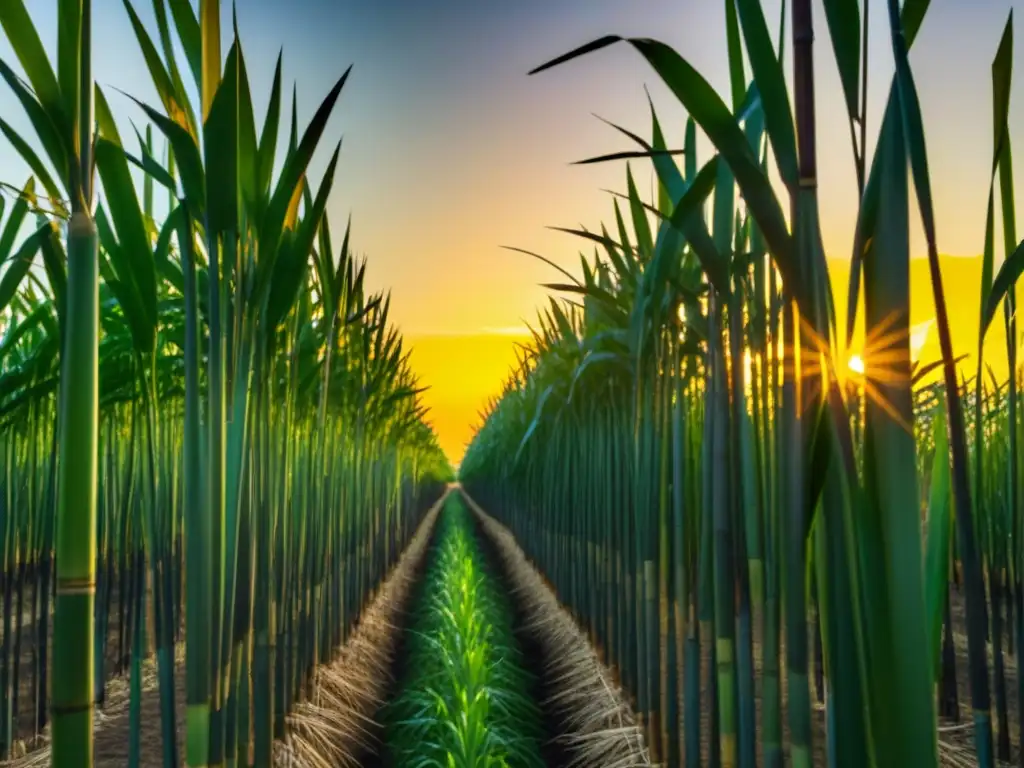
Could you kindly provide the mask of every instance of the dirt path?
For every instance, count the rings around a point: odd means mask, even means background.
[[[601,662],[592,646],[539,573],[529,563],[511,533],[491,517],[463,491],[463,497],[478,519],[482,535],[488,540],[520,616],[522,629],[538,653],[544,699],[542,703],[554,722],[558,754],[565,765],[594,766],[650,766],[647,749],[631,708],[611,673]]]

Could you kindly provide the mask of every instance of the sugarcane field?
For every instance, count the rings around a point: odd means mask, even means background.
[[[461,0],[0,0],[0,768],[630,768],[1024,768],[1024,370],[1015,292],[1024,264],[1012,146],[1024,143],[1020,0],[573,0],[488,3]]]

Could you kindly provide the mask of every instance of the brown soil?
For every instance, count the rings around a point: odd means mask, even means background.
[[[35,688],[37,682],[34,676],[38,651],[36,639],[41,618],[32,615],[30,605],[22,611],[19,644],[17,714],[13,727],[13,739],[12,758],[18,758],[46,743],[45,733],[36,732],[36,716],[38,704]],[[121,683],[126,686],[130,667],[130,638],[126,637],[126,657],[122,659],[118,648],[119,640],[119,607],[117,592],[111,596],[110,615],[104,652],[108,684],[116,690]],[[47,674],[52,676],[52,600],[47,639]],[[103,701],[98,706],[100,717],[109,702]],[[25,597],[26,603],[30,602],[30,594],[27,588]],[[0,611],[0,635],[2,630],[3,615]],[[109,689],[104,692],[106,698],[110,696]],[[12,620],[12,632],[16,622]]]
[[[946,720],[940,723],[940,745],[946,745],[946,749],[965,761],[959,765],[975,765],[973,739],[973,722],[968,671],[968,662],[966,628],[966,602],[963,594],[953,587],[951,591],[951,606],[954,646],[956,650],[956,672],[958,699],[961,715],[959,722]],[[1020,757],[1020,735],[1018,727],[1021,702],[1017,694],[1018,659],[1004,634],[1003,649],[1003,659],[1007,693],[1007,707],[1011,754],[1010,764],[1016,765]],[[992,723],[994,743],[998,741],[998,723],[996,715],[994,687],[994,657],[991,641],[988,645],[988,659]],[[1005,629],[1006,616],[1004,608],[1003,616]]]

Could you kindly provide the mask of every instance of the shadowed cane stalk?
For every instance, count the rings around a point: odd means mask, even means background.
[[[99,316],[98,307],[98,236],[92,213],[92,139],[91,0],[60,3],[62,22],[79,23],[77,111],[72,112],[72,131],[78,155],[69,160],[72,213],[68,233],[68,274],[66,316],[75,320],[63,323],[60,385],[58,495],[56,551],[56,592],[53,647],[52,722],[52,765],[92,766],[93,754],[93,614],[95,598],[95,539],[97,492]]]
[[[797,768],[805,768],[811,764],[812,747],[811,710],[808,669],[807,624],[805,589],[808,520],[805,499],[802,452],[806,437],[803,415],[818,412],[807,400],[813,386],[804,354],[813,353],[814,342],[807,337],[807,324],[802,321],[794,301],[787,301],[784,317],[784,332],[788,349],[783,399],[789,448],[794,449],[789,461],[787,491],[789,552],[785,586],[787,674],[792,763]],[[813,48],[813,24],[810,0],[794,0],[792,11],[793,68],[798,167],[798,187],[790,190],[792,223],[799,261],[806,274],[814,274],[812,232],[803,226],[815,201],[817,189],[815,145]],[[806,318],[817,329],[822,328],[818,318]]]

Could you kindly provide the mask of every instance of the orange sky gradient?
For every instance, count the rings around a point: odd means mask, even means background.
[[[429,419],[437,432],[442,448],[453,463],[459,461],[480,420],[476,415],[500,390],[516,360],[514,344],[528,342],[527,336],[504,332],[490,334],[411,336],[407,340],[412,349],[411,364],[425,385],[431,387],[422,398],[430,410]]]
[[[516,334],[509,328],[485,334],[442,334],[407,337],[412,349],[411,364],[429,390],[422,396],[430,411],[429,419],[438,433],[441,446],[454,464],[458,462],[480,421],[477,414],[500,390],[516,360],[515,344],[529,342],[527,334]],[[970,356],[960,364],[962,373],[970,378],[975,375],[977,360],[978,308],[980,291],[981,259],[943,256],[940,260],[955,356],[965,354]],[[926,259],[916,258],[911,260],[911,309],[912,347],[918,361],[927,364],[941,357],[934,313],[931,281]],[[1000,313],[986,335],[984,360],[1001,380],[1007,373],[1003,319]],[[845,323],[850,262],[844,259],[831,259],[829,265],[834,291],[837,318],[841,331]],[[852,347],[845,351],[843,363],[864,349],[860,318]],[[919,331],[920,338],[914,338],[913,331]]]

